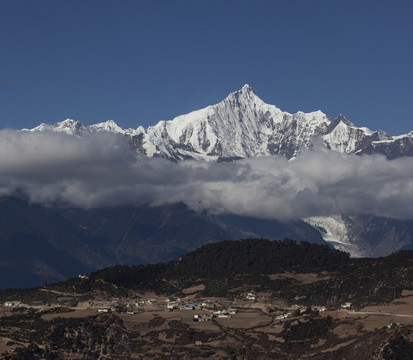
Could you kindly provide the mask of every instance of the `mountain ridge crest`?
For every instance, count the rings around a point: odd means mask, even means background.
[[[230,93],[222,102],[178,116],[171,120],[163,120],[145,129],[141,126],[135,129],[123,129],[113,120],[86,126],[75,120],[69,119],[50,125],[43,123],[32,129],[22,129],[30,132],[43,131],[61,132],[70,135],[82,136],[89,133],[101,132],[116,133],[125,136],[135,150],[151,157],[161,157],[176,161],[188,159],[216,161],[217,160],[249,158],[260,156],[281,155],[290,159],[296,157],[301,149],[309,149],[321,138],[327,148],[344,153],[353,154],[381,154],[391,159],[396,157],[413,155],[413,131],[408,134],[393,137],[381,130],[373,131],[365,127],[358,127],[340,114],[336,119],[331,120],[321,110],[305,113],[301,111],[291,114],[263,101],[249,84],[245,84],[242,88]]]

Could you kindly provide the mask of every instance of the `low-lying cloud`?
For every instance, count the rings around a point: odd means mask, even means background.
[[[77,207],[87,208],[131,204],[144,204],[161,205],[182,202],[196,211],[204,210],[217,214],[235,214],[270,219],[289,220],[315,216],[367,214],[402,219],[413,219],[413,158],[403,158],[390,161],[381,156],[352,156],[322,149],[302,152],[293,162],[277,156],[242,160],[230,163],[184,161],[177,164],[163,159],[151,158],[132,152],[119,135],[97,134],[81,138],[58,133],[34,133],[3,130],[0,134],[0,197],[23,192],[33,202],[51,204],[62,201]]]

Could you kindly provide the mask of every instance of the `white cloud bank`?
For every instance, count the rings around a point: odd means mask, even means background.
[[[227,213],[271,219],[286,220],[315,216],[365,214],[403,219],[413,219],[413,158],[403,158],[390,161],[381,156],[357,156],[345,155],[323,149],[304,152],[291,162],[282,157],[270,157],[242,160],[231,163],[199,162],[186,161],[176,164],[163,159],[151,158],[132,152],[118,135],[98,134],[80,138],[57,133],[34,133],[3,130],[0,134],[0,197],[22,192],[33,202],[52,204],[57,201],[64,201],[74,206],[87,208],[128,204],[140,204],[147,203],[155,205],[183,202],[195,210],[206,210],[212,213]]]

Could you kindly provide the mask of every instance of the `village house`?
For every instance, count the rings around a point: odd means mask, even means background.
[[[216,316],[219,318],[230,318],[231,316],[227,313],[222,313]]]
[[[214,315],[218,317],[229,317],[229,313],[228,311],[224,309],[224,310],[219,309],[219,310],[214,311],[213,314]],[[227,316],[222,316],[222,315],[226,315]]]
[[[175,302],[168,302],[167,307],[168,310],[171,310],[178,309],[178,304]]]
[[[281,314],[275,317],[276,320],[281,320],[286,319],[292,315],[289,311],[288,313]]]
[[[111,306],[111,311],[114,312],[120,312],[121,309],[119,305],[116,304]]]
[[[205,321],[209,321],[215,317],[211,314],[195,314],[194,317],[194,321],[201,321],[199,322]]]
[[[199,305],[202,307],[208,307],[212,305],[212,302],[210,301],[204,301]]]

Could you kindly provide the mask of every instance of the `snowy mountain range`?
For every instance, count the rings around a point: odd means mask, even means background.
[[[103,132],[120,134],[134,150],[150,157],[162,157],[176,162],[189,159],[204,161],[227,161],[264,156],[281,155],[289,159],[294,159],[302,149],[310,149],[314,146],[323,146],[336,152],[361,155],[381,154],[390,159],[413,155],[413,133],[393,137],[381,130],[373,131],[365,127],[358,127],[341,115],[332,121],[321,111],[307,113],[299,112],[291,114],[261,100],[248,84],[240,90],[232,93],[219,103],[175,118],[169,121],[161,121],[157,124],[146,129],[141,126],[136,129],[123,129],[111,120],[102,123],[86,126],[76,121],[68,119],[53,125],[42,124],[30,130],[23,129],[30,132],[47,131],[60,132],[80,137],[93,133]],[[353,217],[337,215],[332,217],[316,217],[302,220],[318,231],[323,239],[335,247],[349,252],[354,256],[381,256],[409,246],[413,243],[411,230],[413,221],[401,221],[395,225],[395,220],[358,216],[356,213]],[[382,243],[376,239],[371,239],[372,235],[384,234]],[[259,232],[248,234],[262,236]]]
[[[290,159],[295,157],[301,149],[309,149],[315,144],[324,144],[327,148],[344,153],[353,154],[383,154],[389,159],[413,155],[413,132],[399,136],[391,136],[382,130],[372,131],[365,127],[357,127],[341,115],[332,121],[321,111],[307,113],[299,112],[291,114],[264,102],[257,96],[249,85],[244,85],[242,89],[232,93],[220,103],[180,116],[168,121],[161,121],[157,124],[146,129],[141,126],[136,129],[122,129],[113,120],[88,126],[70,119],[50,125],[42,124],[28,131],[54,131],[80,136],[90,133],[105,132],[122,134],[135,150],[151,157],[161,157],[176,161],[187,159],[206,160],[229,160],[274,155],[281,155]]]

